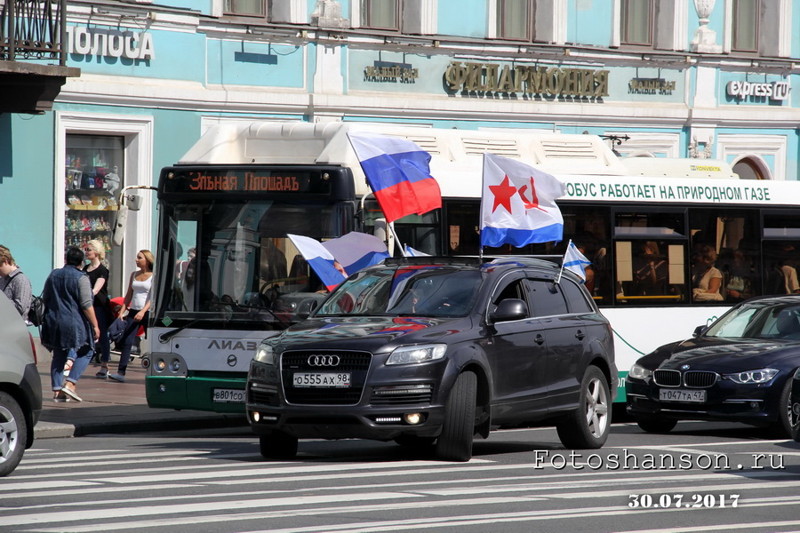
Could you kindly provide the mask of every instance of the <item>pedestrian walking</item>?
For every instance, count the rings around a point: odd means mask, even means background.
[[[17,265],[10,251],[6,246],[0,245],[0,289],[14,304],[23,319],[27,321],[28,315],[32,300],[32,287],[29,279]]]
[[[64,266],[51,272],[45,282],[42,297],[48,309],[42,325],[41,342],[45,347],[53,352],[51,367],[51,382],[55,401],[81,400],[76,391],[77,382],[88,365],[93,354],[94,344],[99,338],[100,333],[93,306],[93,296],[88,276],[81,270],[84,259],[84,253],[79,247],[69,247],[66,253]],[[63,370],[68,358],[75,360],[68,376],[64,376]]]
[[[117,317],[125,320],[125,326],[122,338],[116,345],[120,350],[120,358],[117,373],[108,375],[109,379],[119,382],[124,382],[127,367],[133,346],[135,342],[141,325],[146,330],[151,302],[150,298],[154,261],[154,255],[148,250],[141,250],[137,253],[136,260],[137,270],[131,274],[126,295]]]

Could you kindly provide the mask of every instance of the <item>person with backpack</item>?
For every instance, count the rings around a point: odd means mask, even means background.
[[[76,384],[92,358],[95,344],[99,339],[100,332],[93,306],[93,295],[89,277],[81,269],[83,265],[84,253],[80,248],[71,247],[67,249],[64,267],[52,271],[45,282],[42,296],[47,308],[41,331],[41,341],[43,346],[53,352],[51,364],[51,382],[55,401],[63,402],[68,400],[83,401],[76,393]],[[64,376],[64,369],[67,359],[75,359],[68,376]]]
[[[28,315],[33,297],[32,286],[29,279],[16,264],[10,251],[6,246],[0,245],[0,289],[14,304],[17,310],[25,321],[28,322]]]

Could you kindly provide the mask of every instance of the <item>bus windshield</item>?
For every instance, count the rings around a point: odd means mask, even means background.
[[[321,240],[340,232],[346,204],[301,203],[267,199],[240,200],[234,201],[224,198],[204,203],[191,202],[163,205],[161,256],[170,259],[159,263],[159,292],[155,323],[169,327],[185,327],[189,321],[219,327],[239,327],[263,329],[282,329],[297,321],[298,313],[308,313],[327,295],[323,285],[287,237],[287,233],[298,233]]]

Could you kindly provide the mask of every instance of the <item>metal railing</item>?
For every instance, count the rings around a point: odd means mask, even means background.
[[[57,59],[60,66],[66,65],[66,8],[67,0],[0,0],[0,61],[37,60]]]

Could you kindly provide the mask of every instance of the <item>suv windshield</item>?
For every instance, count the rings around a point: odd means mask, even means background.
[[[350,278],[338,287],[314,316],[371,315],[450,317],[467,315],[472,306],[482,279],[479,270],[464,270],[443,266],[410,266],[397,268],[383,268],[361,272]]]

